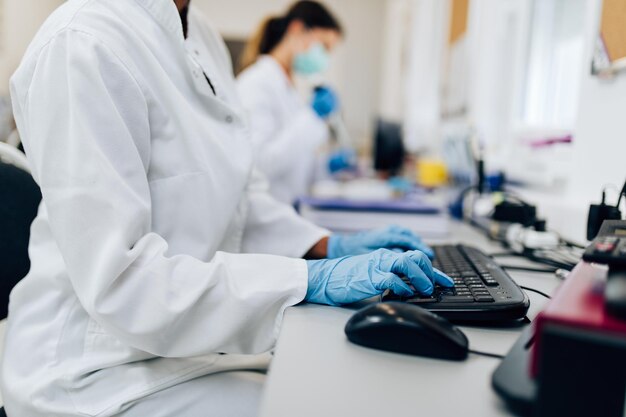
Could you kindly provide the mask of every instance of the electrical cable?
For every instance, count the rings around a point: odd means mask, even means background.
[[[503,252],[491,253],[487,255],[494,258],[497,257],[510,257],[521,256],[517,253],[512,251],[507,251],[509,252]]]
[[[520,286],[520,288],[526,291],[528,291],[536,293],[548,299],[551,299],[552,297],[543,292],[540,291],[535,289],[523,286]]]
[[[547,251],[537,251],[532,251],[525,252],[523,256],[528,259],[532,261],[550,266],[557,268],[571,270],[579,260],[574,261],[573,259],[565,261],[562,259],[555,259],[555,255],[554,251],[547,252]]]
[[[503,359],[506,357],[503,355],[486,352],[479,351],[473,350],[470,349],[469,352],[470,353],[477,355],[498,359]]]
[[[566,239],[559,235],[559,238],[563,244],[567,246],[572,248],[583,249],[583,250],[587,248],[585,246],[580,244]]]
[[[500,267],[504,269],[520,271],[532,272],[549,273],[553,274],[557,272],[557,268],[552,269],[544,268],[539,268],[520,266],[499,264]]]
[[[617,201],[616,207],[619,208],[622,198],[622,197],[626,196],[626,181],[623,186]]]

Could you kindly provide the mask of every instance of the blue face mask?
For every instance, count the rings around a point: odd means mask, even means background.
[[[303,52],[296,55],[293,64],[293,69],[297,74],[308,76],[323,72],[328,68],[330,57],[325,47],[320,43],[315,43],[305,52]]]

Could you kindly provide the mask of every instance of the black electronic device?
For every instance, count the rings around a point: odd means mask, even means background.
[[[602,199],[600,204],[592,204],[589,209],[587,225],[587,239],[592,240],[597,236],[604,221],[609,220],[619,220],[622,218],[622,214],[619,208],[622,198],[626,192],[626,183],[625,183],[618,198],[617,204],[613,206],[606,204],[606,193],[604,188],[602,192]]]
[[[626,220],[606,220],[603,223],[597,236],[584,252],[583,257],[584,261],[605,264],[611,267],[622,267],[626,268]]]
[[[535,341],[533,326],[527,326],[522,333],[514,345],[495,371],[492,377],[492,385],[495,391],[504,399],[511,410],[522,416],[530,416],[536,399],[537,391],[536,381],[530,376],[531,360],[531,349]]]
[[[406,303],[394,302],[372,304],[360,310],[353,315],[345,326],[345,332],[349,340],[356,344],[375,349],[406,354],[451,360],[463,360],[467,358],[469,350],[467,337],[457,328],[448,321],[420,307]]]
[[[609,417],[623,417],[626,387],[626,323],[606,310],[604,297],[600,290],[604,281],[598,274],[598,266],[581,261],[572,271],[545,307],[535,318],[532,326],[528,326],[493,374],[492,385],[511,410],[520,415],[536,417],[550,417],[557,416],[580,417],[596,416]]]
[[[616,317],[626,319],[626,220],[606,220],[603,223],[597,236],[584,252],[583,257],[584,261],[604,264],[609,266],[609,271],[608,278],[605,289],[605,306],[608,312]]]
[[[518,199],[508,196],[505,200],[495,206],[492,219],[499,222],[516,223],[522,224],[525,227],[529,227],[534,226],[537,221],[536,208],[535,206]]]
[[[404,162],[405,152],[402,131],[402,126],[398,123],[378,119],[376,123],[374,146],[374,166],[375,170],[385,172],[390,175],[394,175],[401,170]]]
[[[436,245],[432,247],[435,252],[435,259],[432,264],[455,280],[455,288],[447,288],[436,286],[433,296],[423,296],[419,295],[409,298],[401,297],[389,292],[383,297],[383,301],[400,301],[421,306],[449,320],[460,322],[494,322],[519,320],[524,319],[530,304],[528,297],[513,280],[494,260],[478,249],[467,245]]]

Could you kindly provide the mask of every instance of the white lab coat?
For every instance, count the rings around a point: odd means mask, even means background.
[[[314,178],[317,150],[329,137],[329,130],[327,124],[315,114],[309,103],[305,102],[285,73],[284,69],[269,54],[259,57],[257,62],[242,72],[237,81],[239,94],[250,119],[250,124],[252,131],[252,140],[259,169],[265,174],[270,183],[270,192],[278,199],[286,203],[291,203],[299,197],[307,194]]]
[[[219,36],[199,23],[199,17],[191,11],[188,40],[184,40],[179,15],[172,0],[70,0],[48,19],[29,48],[11,83],[14,112],[36,181],[42,187],[43,201],[33,226],[30,247],[32,270],[12,293],[0,384],[7,411],[10,416],[113,416],[146,396],[204,375],[226,370],[265,368],[268,355],[257,356],[274,348],[284,309],[301,301],[307,291],[307,263],[299,257],[328,232],[301,220],[290,207],[278,203],[267,194],[265,185],[252,170],[253,155],[225,48]],[[218,96],[213,93],[202,72],[210,78]]]

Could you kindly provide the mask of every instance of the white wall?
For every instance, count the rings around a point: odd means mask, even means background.
[[[28,45],[31,41],[40,26],[52,11],[65,1],[63,0],[4,0],[2,4],[4,8],[3,13],[3,20],[1,25],[3,45],[0,62],[0,95],[4,95],[8,93],[8,80],[17,67]]]
[[[621,187],[626,177],[626,73],[619,74],[614,80],[606,81],[591,75],[587,69],[582,81],[578,117],[575,131],[574,164],[569,191],[570,196],[577,200],[598,199],[602,184],[613,183]],[[594,33],[597,37],[601,10],[601,0],[589,1],[589,14],[595,17],[589,25],[588,31],[586,61],[590,65],[592,57],[592,50],[595,40]]]
[[[567,183],[559,189],[544,191],[525,191],[525,194],[538,203],[543,215],[547,217],[550,225],[569,238],[584,241],[589,203],[599,202],[601,190],[604,185],[611,183],[621,187],[626,177],[626,164],[624,160],[626,153],[626,74],[619,75],[612,81],[602,80],[590,74],[593,47],[598,35],[601,12],[602,0],[588,0],[587,19],[585,23],[585,70],[581,83],[578,113],[574,130],[573,156],[567,176]]]
[[[338,90],[341,96],[346,123],[355,140],[361,140],[370,135],[374,118],[379,112],[384,27],[383,22],[387,0],[336,0],[326,2],[327,6],[338,16],[346,32],[346,39],[333,55],[333,62],[329,77],[330,81]],[[267,15],[283,14],[294,0],[193,0],[194,4],[206,15],[224,36],[247,38]]]
[[[441,105],[444,52],[446,50],[450,11],[449,2],[440,0],[411,0],[411,18],[407,61],[406,92],[404,103],[405,117],[404,130],[405,144],[410,151],[418,151],[436,147],[439,143],[441,120]]]

